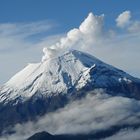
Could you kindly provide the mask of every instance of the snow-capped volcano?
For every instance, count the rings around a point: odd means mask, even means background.
[[[131,76],[123,71],[116,68],[103,62],[92,56],[86,53],[75,50],[71,50],[59,56],[49,58],[39,63],[34,64],[30,64],[21,71],[14,76],[6,83],[0,88],[0,125],[0,134],[3,129],[8,127],[17,123],[21,123],[29,120],[33,120],[37,117],[46,113],[51,112],[59,108],[63,107],[70,102],[77,100],[84,97],[88,94],[94,94],[95,89],[101,89],[107,93],[114,96],[124,96],[134,98],[140,100],[140,80]]]
[[[14,76],[1,88],[0,95],[0,102],[8,103],[10,101],[14,101],[14,100],[23,102],[29,99],[34,96],[48,97],[55,96],[64,95],[69,93],[73,93],[82,89],[87,88],[87,90],[92,90],[96,88],[102,88],[111,90],[111,92],[116,90],[117,94],[128,92],[128,95],[136,98],[140,96],[133,93],[129,94],[130,91],[126,90],[127,89],[126,85],[131,85],[135,83],[140,82],[139,80],[129,75],[122,71],[115,68],[114,67],[104,63],[96,58],[90,55],[76,50],[72,50],[67,52],[60,56],[54,57],[46,60],[40,63],[30,64],[21,71]],[[119,87],[119,89],[116,88]]]
[[[2,90],[1,98],[1,101],[8,100],[12,100],[20,97],[24,100],[28,99],[39,91],[40,94],[44,96],[54,96],[60,94],[64,94],[68,93],[70,89],[74,89],[77,90],[83,87],[91,80],[90,73],[89,73],[96,65],[96,63],[101,63],[100,61],[86,54],[76,51],[73,50],[68,52],[61,56],[54,58],[47,59],[47,60],[40,63],[32,64],[30,64],[21,71],[18,73],[7,82],[4,86]]]

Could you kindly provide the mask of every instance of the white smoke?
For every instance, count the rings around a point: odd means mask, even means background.
[[[88,41],[88,44],[93,44],[97,39],[100,35],[102,31],[102,28],[104,15],[98,16],[93,15],[93,13],[89,13],[88,17],[83,21],[79,27],[80,28],[75,28],[71,30],[67,33],[66,37],[61,38],[57,43],[51,46],[46,47],[43,49],[44,55],[42,59],[42,61],[46,61],[45,60],[50,58],[56,55],[56,51],[58,53],[65,50],[70,49],[79,44],[82,45],[87,44]]]
[[[42,61],[46,61],[44,60],[51,58],[57,54],[58,53],[56,49],[48,48],[43,48],[43,51],[45,55],[42,57]]]

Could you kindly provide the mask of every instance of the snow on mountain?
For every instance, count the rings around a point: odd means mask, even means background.
[[[88,54],[78,51],[74,50],[64,53],[63,55],[54,57],[46,60],[40,63],[30,64],[21,71],[11,78],[2,88],[0,92],[0,102],[4,102],[6,103],[10,101],[11,100],[19,99],[23,102],[27,100],[36,94],[39,96],[43,96],[47,97],[66,94],[73,91],[77,91],[89,85],[102,88],[102,87],[106,87],[110,84],[116,84],[124,82],[126,83],[130,83],[130,81],[137,80],[124,72],[104,63],[96,58]]]
[[[2,89],[0,97],[1,97],[1,102],[5,100],[15,99],[19,97],[19,96],[26,100],[27,99],[35,94],[38,90],[44,95],[49,96],[54,95],[59,93],[63,93],[63,94],[67,93],[68,89],[74,86],[75,85],[77,89],[83,87],[90,78],[89,72],[92,67],[94,67],[97,60],[92,60],[89,56],[89,58],[85,56],[82,58],[81,52],[75,51],[71,51],[59,57],[46,60],[41,63],[34,64],[30,64],[21,71],[18,73],[7,82]]]

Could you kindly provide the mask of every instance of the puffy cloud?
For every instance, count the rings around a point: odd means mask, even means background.
[[[94,37],[101,34],[102,30],[103,21],[104,15],[98,16],[92,14],[94,13],[89,13],[88,17],[83,21],[83,24],[82,22],[79,28],[79,29],[83,34],[92,35],[94,36],[92,37]]]
[[[136,20],[132,20],[131,17],[132,19],[131,12],[130,11],[126,11],[122,13],[117,17],[116,22],[118,27],[127,29],[127,31],[129,31],[131,33],[140,33],[140,21]]]
[[[126,26],[130,23],[131,16],[131,12],[129,11],[125,11],[119,15],[116,20],[117,26],[122,28]]]

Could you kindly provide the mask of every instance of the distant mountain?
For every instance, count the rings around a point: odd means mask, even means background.
[[[45,132],[40,132],[35,134],[26,140],[86,140],[90,139],[95,140],[95,138],[91,135],[52,135],[47,132],[43,131]]]
[[[34,120],[36,117],[55,110],[64,106],[71,101],[77,100],[85,96],[89,92],[95,89],[102,89],[111,95],[116,96],[125,96],[131,98],[140,99],[140,80],[131,76],[123,71],[105,63],[90,55],[76,50],[72,50],[61,55],[47,60],[43,62],[35,64],[30,64],[21,71],[14,76],[5,84],[0,88],[0,132],[5,128],[9,126],[17,123],[21,123],[30,120]]]
[[[68,134],[54,135],[47,133],[49,132],[44,132],[46,131],[36,133],[28,138],[26,139],[29,140],[104,140],[104,137],[107,140],[106,138],[108,138],[116,134],[121,130],[133,128],[135,131],[137,127],[138,129],[140,125],[125,125],[123,126],[115,126],[109,129],[103,130],[101,130],[95,133],[79,134]],[[121,134],[118,138],[120,139],[122,140],[123,138],[121,139]],[[135,139],[135,136],[133,140],[138,140],[137,138]]]
[[[45,132],[40,132],[35,134],[26,140],[55,140],[56,139],[55,136],[52,135],[44,131]]]
[[[104,138],[111,135],[115,133],[115,131],[111,130],[113,131],[100,132],[96,134],[79,134],[75,135],[77,134],[73,135],[72,134],[70,135],[65,134],[61,135],[52,135],[47,132],[43,131],[44,132],[39,132],[33,135],[26,140],[98,140],[102,138]]]

